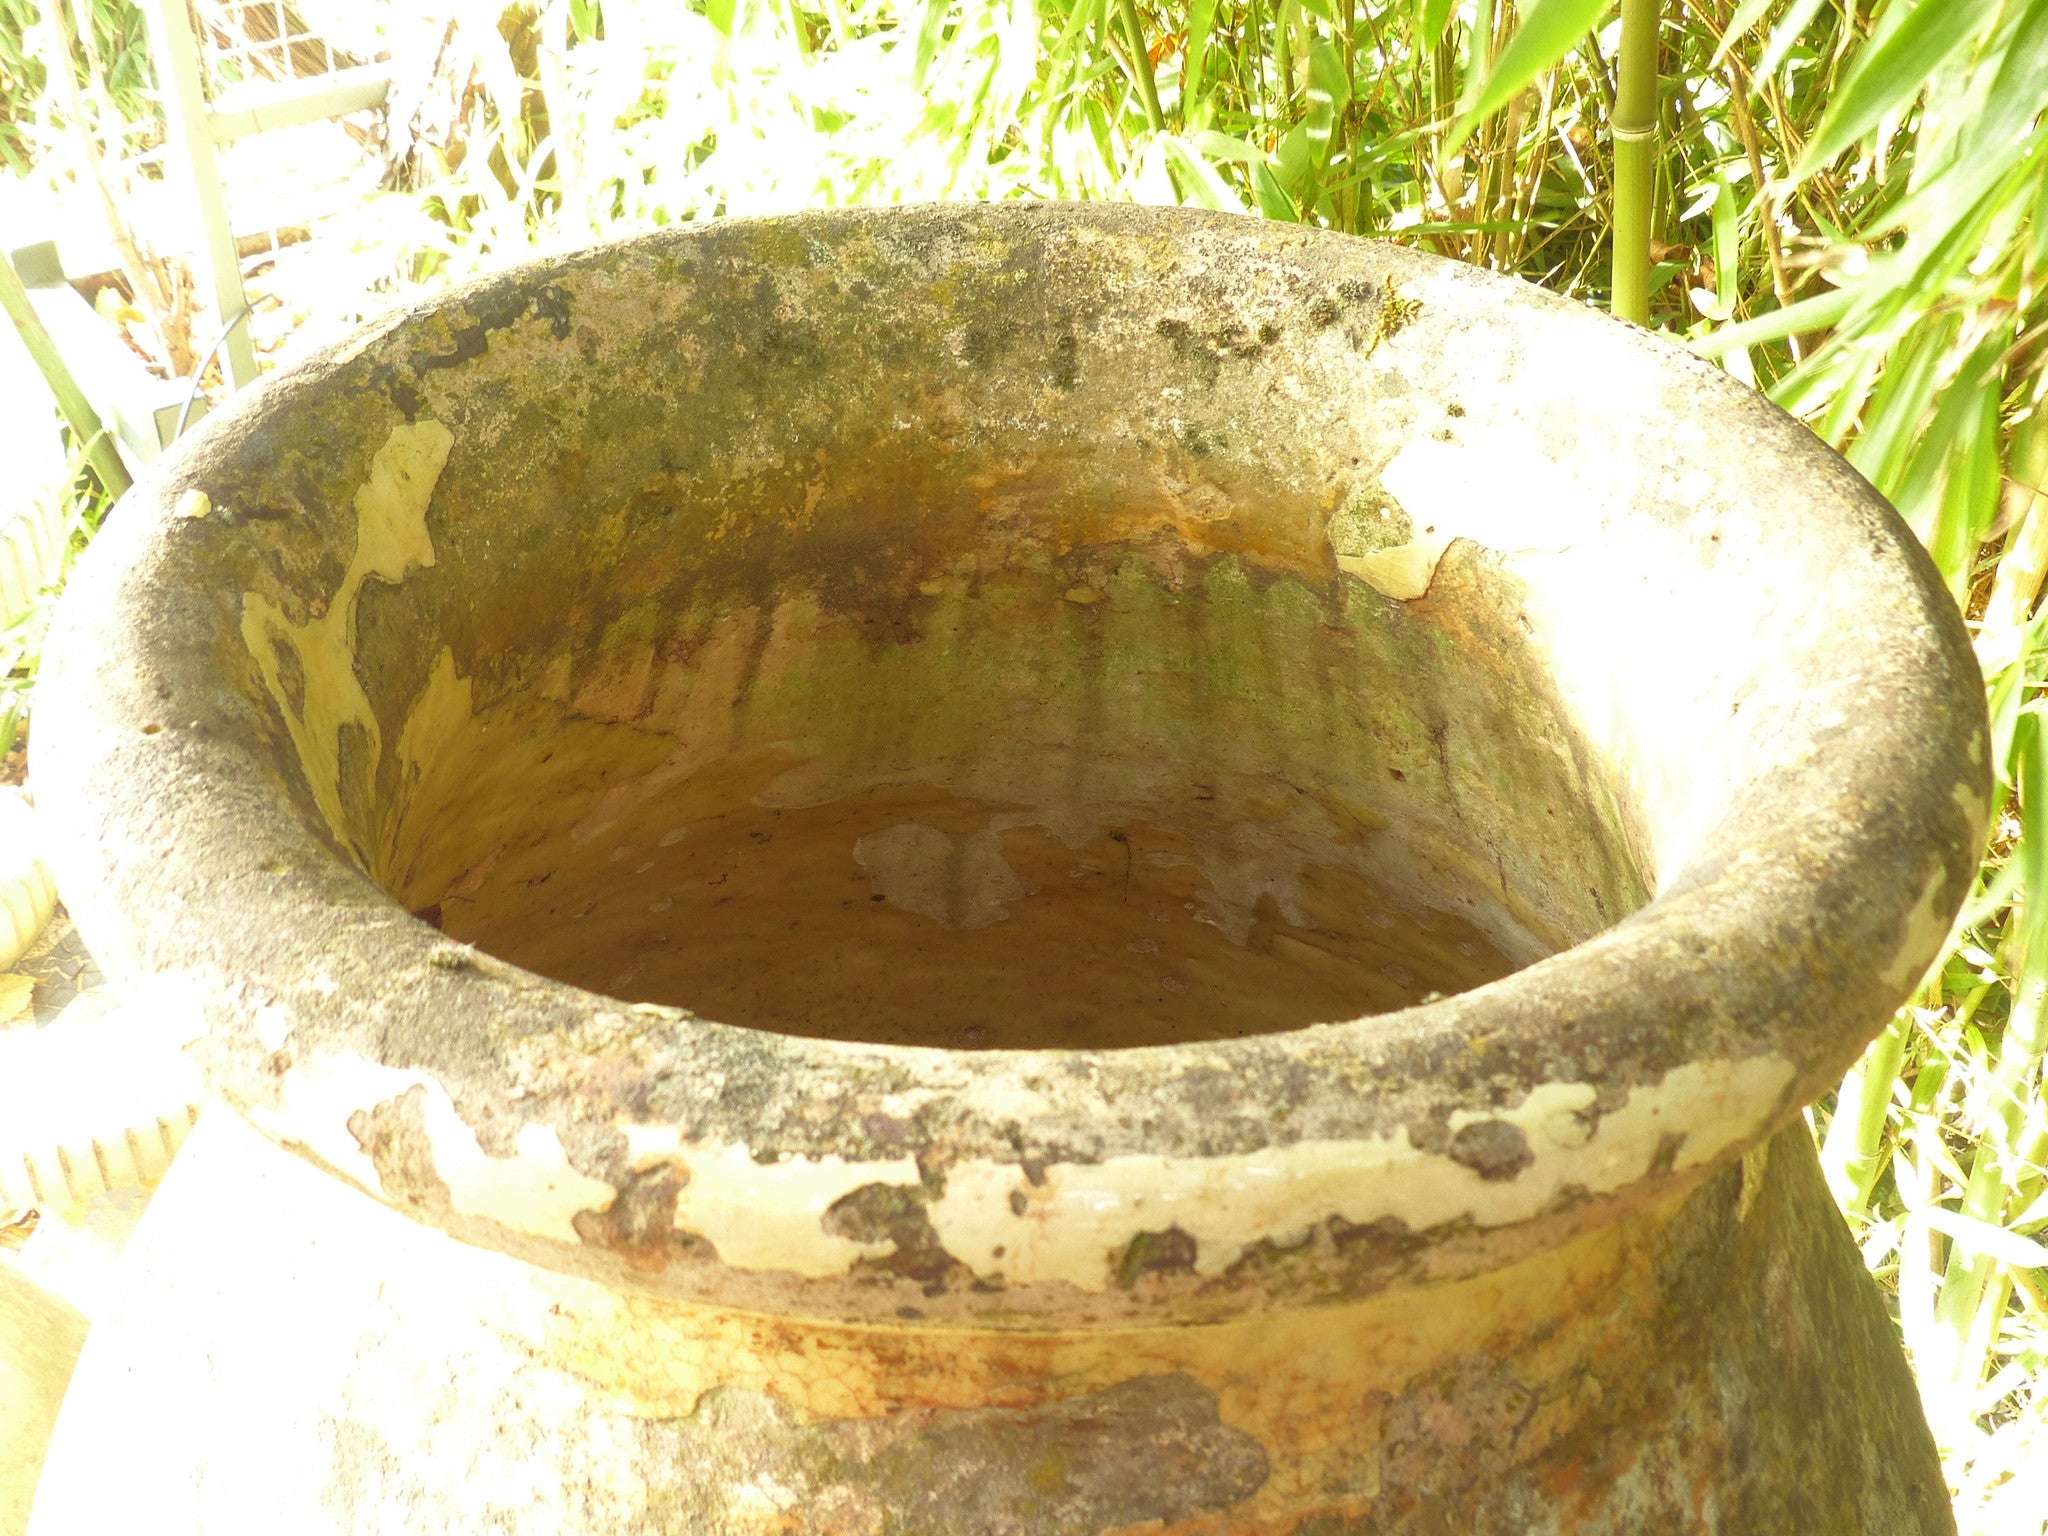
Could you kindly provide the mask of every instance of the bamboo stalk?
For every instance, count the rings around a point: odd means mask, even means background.
[[[1652,228],[1656,124],[1659,0],[1621,0],[1622,28],[1615,104],[1611,121],[1614,160],[1612,313],[1642,326],[1649,323],[1650,238]]]
[[[1148,125],[1154,133],[1163,132],[1165,124],[1158,97],[1155,77],[1143,29],[1135,8],[1134,0],[1118,0],[1117,8],[1132,54],[1133,73]]]
[[[81,392],[34,308],[9,259],[0,254],[0,309],[4,309],[57,401],[77,443],[84,445],[86,461],[110,498],[124,493],[131,482],[97,414]]]
[[[1823,1171],[1839,1205],[1851,1216],[1864,1215],[1879,1171],[1884,1127],[1910,1026],[1908,1013],[1902,1009],[1845,1077],[1838,1091],[1836,1109],[1820,1153]]]

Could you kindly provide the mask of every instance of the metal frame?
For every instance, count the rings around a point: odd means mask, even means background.
[[[207,101],[197,39],[186,0],[148,0],[144,7],[169,127],[169,140],[184,168],[204,243],[211,298],[225,334],[221,349],[230,388],[240,388],[256,380],[257,365],[246,325],[237,324],[248,308],[240,264],[216,157],[216,146],[250,134],[336,117],[384,104],[391,84],[388,69],[380,65],[357,66],[296,80],[252,82],[223,90],[211,105]]]

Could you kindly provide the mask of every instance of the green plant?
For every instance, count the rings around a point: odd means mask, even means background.
[[[4,764],[14,748],[27,714],[55,601],[74,562],[90,541],[114,500],[102,490],[89,468],[90,455],[100,444],[90,440],[73,453],[63,481],[48,493],[61,501],[54,511],[62,546],[55,568],[19,613],[0,614],[9,620],[0,630],[0,764]]]
[[[67,20],[90,71],[92,87],[103,93],[114,117],[125,126],[122,153],[145,152],[163,141],[163,119],[150,77],[142,13],[127,0],[0,0],[0,162],[21,175],[47,150],[48,125],[38,118],[49,82],[46,58],[41,57],[36,34],[54,15],[46,6],[69,5]]]

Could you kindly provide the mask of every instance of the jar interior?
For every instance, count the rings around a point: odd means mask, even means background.
[[[1313,584],[1163,536],[1052,552],[1034,540],[985,545],[855,603],[812,584],[708,596],[630,631],[614,622],[586,653],[563,650],[506,677],[487,701],[447,655],[408,714],[409,756],[422,766],[386,828],[378,877],[408,909],[463,941],[540,974],[624,999],[675,1005],[728,1024],[820,1037],[961,1049],[1131,1047],[1263,1033],[1391,1011],[1486,983],[1595,931],[1642,900],[1611,793],[1573,752],[1570,728],[1526,671],[1483,556],[1455,550],[1428,596],[1399,605],[1348,578]]]

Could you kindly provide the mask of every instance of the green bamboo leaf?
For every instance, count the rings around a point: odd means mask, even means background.
[[[1717,321],[1727,321],[1740,298],[1740,213],[1738,196],[1724,169],[1719,175],[1713,211],[1717,314],[1712,317]]]
[[[1310,98],[1313,105],[1319,94],[1330,102],[1333,111],[1341,112],[1350,102],[1352,95],[1352,83],[1345,69],[1341,54],[1328,42],[1318,41],[1310,52]]]
[[[1174,169],[1187,201],[1209,210],[1239,213],[1244,212],[1241,200],[1222,180],[1204,156],[1177,136],[1165,135],[1161,140],[1167,159]]]
[[[1909,1032],[1909,1014],[1901,1009],[1872,1043],[1861,1060],[1844,1076],[1837,1096],[1835,1112],[1820,1153],[1824,1174],[1845,1212],[1858,1217],[1866,1213],[1872,1187],[1880,1171],[1883,1134],[1891,1100],[1891,1087],[1897,1076]]]
[[[1929,1205],[1920,1213],[1930,1227],[1947,1235],[1963,1248],[2014,1267],[2028,1269],[2048,1267],[2048,1247],[1999,1226],[1965,1214]]]
[[[1887,115],[1907,107],[1938,68],[1995,17],[1999,0],[1922,0],[1884,37],[1868,45],[1834,96],[1790,179],[1796,184],[1807,179],[1868,133]]]
[[[1314,157],[1314,147],[1311,142],[1307,125],[1298,123],[1282,137],[1271,160],[1273,170],[1280,185],[1293,195],[1301,190],[1312,168]]]
[[[1792,7],[1771,33],[1752,73],[1754,80],[1761,81],[1774,74],[1794,43],[1804,34],[1821,5],[1823,0],[1794,0]]]
[[[2000,148],[2020,140],[2036,117],[2048,106],[2048,0],[2031,0],[2010,37],[1982,108],[1968,126],[1961,158],[1968,161],[1979,148]]]
[[[1195,0],[1190,11],[1182,74],[1180,115],[1184,124],[1201,100],[1208,41],[1213,27],[1217,0]]]
[[[2021,845],[2016,855],[2021,864],[2024,896],[2020,916],[2026,943],[2034,951],[2034,964],[2023,964],[2015,995],[2015,1007],[2039,1006],[2044,988],[2048,988],[2048,900],[2041,899],[2041,893],[2048,892],[2048,743],[2043,740],[2043,722],[2037,707],[2024,708],[2015,733],[2013,775],[2019,793],[2022,824]],[[2027,985],[2029,972],[2037,979],[2033,987]]]
[[[1715,286],[1711,297],[1693,293],[1693,300],[1705,318],[1717,324],[1725,324],[1730,320],[1740,297],[1740,200],[1724,169],[1718,174],[1714,194],[1709,205],[1712,219]]]
[[[2009,858],[2003,866],[1998,867],[1967,902],[1953,925],[1957,935],[1978,927],[2011,903],[2020,883],[2020,860]],[[2009,766],[2000,770],[2000,782],[2010,787]]]
[[[1993,765],[2000,792],[2012,788],[2014,771],[2014,746],[2026,686],[2025,667],[2015,662],[1996,673],[1987,689],[1987,699]],[[1980,906],[1985,898],[1978,898],[1968,903],[1959,924],[1975,916],[1966,926],[1974,926],[1995,914],[1998,905]],[[1999,874],[2016,885],[2019,877],[2020,860],[2010,858]],[[2008,889],[1999,905],[2011,897]]]
[[[2048,1189],[2044,1189],[2012,1222],[2013,1227],[2024,1227],[2048,1222]]]
[[[1265,163],[1266,157],[1262,151],[1243,139],[1212,130],[1203,130],[1193,136],[1191,141],[1196,149],[1211,159],[1236,161],[1251,167]]]
[[[1859,418],[1884,367],[1885,354],[1875,347],[1853,351],[1832,345],[1823,347],[1811,358],[1815,365],[1810,371],[1803,364],[1794,372],[1803,374],[1799,385],[1811,384],[1815,390],[1813,401],[1798,407],[1783,405],[1791,414],[1807,416],[1822,411],[1815,432],[1839,452],[1859,423]],[[1783,406],[1775,389],[1771,397]]]
[[[1774,0],[1742,0],[1724,31],[1711,60],[1710,67],[1718,67],[1730,48],[1755,25],[1772,4]]]
[[[2028,255],[2029,273],[2036,275],[2048,273],[2048,174],[2041,174],[2030,220],[2033,232],[2032,245]]]
[[[1293,223],[1299,222],[1300,213],[1276,176],[1271,162],[1262,150],[1243,139],[1213,131],[1206,130],[1194,136],[1192,143],[1195,150],[1212,160],[1229,160],[1244,164],[1249,168],[1253,192],[1262,216],[1270,220]]]
[[[1935,560],[1959,606],[1965,601],[1976,551],[1997,513],[2002,485],[1998,452],[1999,393],[1994,359],[1988,382],[1978,389],[1946,471],[1931,546]]]
[[[1271,166],[1262,158],[1252,169],[1253,188],[1263,216],[1270,220],[1293,223],[1301,222],[1299,211],[1277,179]]]
[[[1889,234],[1909,232],[1911,249],[1924,253],[1927,260],[1946,264],[1940,273],[1928,267],[1898,272],[1897,283],[1933,298],[1944,284],[1977,257],[1982,227],[2007,207],[2019,187],[2040,169],[2039,151],[2048,145],[2048,121],[2032,132],[2001,144],[1983,143],[1969,154],[1951,160],[1893,206],[1867,219],[1859,234],[1865,242],[1879,241]]]
[[[1900,514],[1930,551],[1939,555],[1940,512],[1951,473],[1966,462],[1990,386],[1972,375],[1974,370],[1967,364],[1940,394],[1940,403],[1931,422],[1914,439],[1912,454],[1898,487],[1890,496]],[[1953,587],[1953,569],[1943,571]]]
[[[2013,737],[2013,775],[2019,794],[2022,823],[2021,841],[2017,856],[2022,866],[2023,895],[2021,909],[2024,953],[2020,973],[2015,982],[2008,1022],[2008,1046],[2038,1051],[2045,1006],[2048,1002],[2048,744],[2043,741],[2043,723],[2037,702],[2024,707]]]
[[[1305,120],[1315,166],[1320,167],[1326,159],[1337,116],[1350,101],[1351,85],[1340,56],[1329,43],[1318,41],[1311,50],[1309,68],[1308,110]]]
[[[1445,147],[1446,155],[1455,152],[1478,124],[1497,111],[1547,69],[1558,63],[1608,10],[1615,0],[1535,0],[1467,111],[1456,121]]]
[[[951,6],[951,0],[928,0],[916,42],[912,76],[913,86],[922,89],[926,74],[937,53]]]
[[[1882,493],[1895,496],[1937,384],[1939,361],[1953,335],[1953,320],[1915,330],[1893,352],[1876,391],[1862,432],[1846,456]]]
[[[1421,35],[1423,46],[1432,49],[1439,45],[1448,26],[1452,8],[1452,0],[1422,0],[1421,11]]]
[[[1689,343],[1689,349],[1697,355],[1708,358],[1718,358],[1738,348],[1781,339],[1794,332],[1823,329],[1839,322],[1853,306],[1857,297],[1852,290],[1843,287],[1734,325],[1724,327]]]

